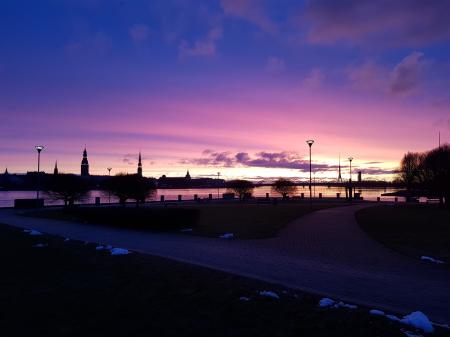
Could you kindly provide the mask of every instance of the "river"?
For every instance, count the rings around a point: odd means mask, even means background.
[[[177,200],[179,194],[184,200],[193,199],[195,194],[200,198],[207,198],[209,194],[212,194],[213,198],[217,198],[219,192],[219,196],[227,190],[222,187],[218,192],[217,188],[187,188],[185,189],[159,189],[147,200],[152,201],[160,200],[161,195],[164,195],[165,200]],[[0,207],[12,207],[14,204],[14,199],[36,198],[36,191],[0,191]],[[381,196],[382,193],[393,192],[398,189],[392,188],[356,188],[354,192],[359,192],[365,200],[374,200],[378,197],[385,201],[393,201],[395,197]],[[318,198],[320,192],[325,197],[335,197],[336,193],[340,193],[343,198],[345,195],[345,188],[341,187],[313,186],[312,196]],[[112,196],[109,198],[108,193],[100,190],[91,190],[88,194],[87,198],[82,202],[87,203],[94,203],[96,197],[100,197],[101,203],[117,202],[116,198]],[[263,197],[268,193],[272,196],[279,196],[279,194],[273,191],[271,186],[262,186],[254,188],[253,195],[257,197]],[[45,200],[45,205],[56,205],[63,203],[60,201],[51,199],[42,191],[41,195]],[[305,194],[305,197],[309,195],[308,187],[299,186],[295,195]],[[403,198],[398,197],[399,201],[403,201]]]

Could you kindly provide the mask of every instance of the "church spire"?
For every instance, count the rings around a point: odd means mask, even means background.
[[[58,175],[59,173],[59,171],[57,165],[57,161],[55,161],[54,174],[54,175]]]
[[[137,172],[138,176],[141,176],[142,178],[142,165],[141,156],[141,152],[139,152],[138,163],[138,167]]]
[[[81,164],[81,176],[89,176],[89,165],[87,157],[87,151],[85,146],[83,153],[83,158]]]

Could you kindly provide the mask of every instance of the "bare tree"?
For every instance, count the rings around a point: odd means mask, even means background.
[[[254,188],[254,184],[250,181],[237,179],[239,180],[234,180],[227,182],[226,187],[227,185],[227,189],[233,192],[238,195],[240,200],[242,200],[245,195],[251,193],[253,193],[252,192]]]
[[[154,184],[148,179],[135,174],[130,175],[122,173],[120,173],[108,179],[106,183],[105,188],[108,192],[117,197],[122,205],[125,205],[126,201],[130,199],[136,201],[136,206],[138,207],[140,203],[145,201],[155,190]]]
[[[444,144],[443,146],[433,149],[425,154],[423,160],[423,167],[426,174],[425,187],[436,196],[439,197],[441,205],[445,205],[450,208],[450,144]]]
[[[86,181],[80,177],[72,174],[59,174],[53,176],[47,188],[46,194],[51,198],[55,200],[62,200],[65,206],[73,206],[76,201],[80,201],[84,200],[87,196],[88,192],[88,187]]]
[[[288,195],[291,195],[295,193],[297,189],[294,182],[288,179],[284,178],[279,178],[279,179],[275,181],[274,185],[272,188],[274,191],[278,193],[284,197]]]

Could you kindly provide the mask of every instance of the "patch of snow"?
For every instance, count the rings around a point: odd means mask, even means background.
[[[33,244],[33,248],[43,248],[48,246],[48,244],[39,243],[34,245]]]
[[[269,297],[271,298],[278,299],[280,298],[278,294],[274,292],[270,291],[260,291],[259,294],[261,296]]]
[[[65,237],[64,242],[70,241],[70,238],[66,238]]]
[[[386,315],[385,317],[393,321],[400,321],[400,320],[397,316],[390,314]]]
[[[95,249],[98,250],[103,250],[105,247],[102,245],[97,246]]]
[[[433,322],[431,323],[435,326],[449,330],[450,330],[450,326],[447,324],[441,324]]]
[[[113,255],[125,255],[130,253],[130,251],[126,249],[122,248],[112,248],[110,251],[112,256]]]
[[[104,248],[107,250],[111,250],[113,248],[112,245],[108,245]]]
[[[418,335],[416,334],[403,329],[400,330],[408,337],[423,337],[422,335]]]
[[[224,233],[224,234],[220,236],[220,238],[225,239],[231,239],[235,236],[234,235],[233,233]]]
[[[191,228],[185,228],[180,230],[182,232],[191,232],[194,230]]]
[[[432,257],[426,256],[421,256],[421,260],[423,261],[439,264],[443,264],[444,262],[444,261],[436,259]]]
[[[335,301],[329,298],[322,298],[319,302],[318,306],[321,307],[329,307],[334,305]]]
[[[248,297],[243,296],[238,299],[241,301],[242,301],[246,302],[250,300],[250,298]]]
[[[426,315],[419,311],[415,311],[403,317],[404,318],[400,320],[401,323],[409,325],[415,328],[423,330],[426,333],[430,333],[434,331],[433,325],[432,324]]]
[[[377,309],[373,309],[368,312],[372,315],[380,316],[384,316],[386,314],[382,311]]]
[[[36,230],[24,230],[24,232],[29,234],[30,235],[35,236],[42,235],[42,233]]]
[[[336,308],[345,307],[343,308],[353,309],[357,309],[357,305],[349,304],[345,303],[341,301],[337,303],[333,306]]]

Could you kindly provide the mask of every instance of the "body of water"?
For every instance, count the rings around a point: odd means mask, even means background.
[[[194,195],[197,194],[199,198],[207,198],[211,193],[214,199],[226,191],[225,187],[218,190],[217,188],[187,188],[183,189],[158,189],[147,201],[158,201],[163,194],[166,200],[177,200],[179,194],[185,200],[194,199]],[[14,199],[36,198],[36,191],[0,191],[0,207],[12,207],[14,204]],[[378,196],[384,201],[393,201],[394,197],[387,196],[385,197],[380,195],[384,193],[394,192],[398,189],[392,188],[356,188],[354,192],[361,193],[365,200],[376,200]],[[341,193],[341,197],[345,197],[345,188],[341,187],[313,186],[312,193],[314,197],[318,198],[320,192],[325,197],[336,197],[336,193]],[[113,196],[109,197],[108,193],[100,190],[91,190],[88,194],[87,198],[82,203],[94,203],[96,197],[100,197],[101,203],[118,202],[117,198]],[[263,186],[254,188],[253,195],[257,197],[265,197],[267,192],[272,197],[280,197],[278,193],[274,192],[271,186]],[[45,199],[45,205],[59,205],[63,203],[58,200],[52,200],[43,191],[40,196]],[[299,186],[296,191],[295,195],[305,194],[305,197],[309,197],[309,191],[308,186],[303,187]],[[399,201],[403,201],[403,198],[399,197]]]

